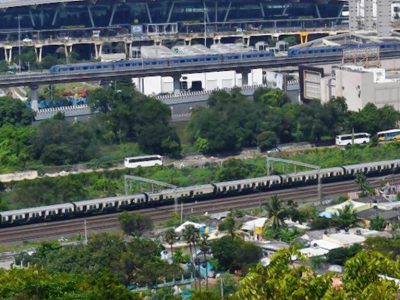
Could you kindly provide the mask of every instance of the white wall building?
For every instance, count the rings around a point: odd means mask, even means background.
[[[198,73],[190,74],[183,74],[180,79],[181,89],[191,89],[196,82],[202,89],[208,91],[216,89],[229,88],[236,86],[241,87],[242,85],[242,75],[233,71],[225,71],[221,72]],[[174,93],[174,87],[173,78],[171,77],[151,76],[153,77],[134,78],[133,81],[138,90],[147,95],[166,93]],[[263,82],[263,78],[262,69],[253,69],[248,75],[248,85],[261,85]]]
[[[327,102],[332,97],[345,97],[349,110],[356,111],[362,109],[368,103],[373,103],[378,107],[382,107],[385,105],[390,105],[400,112],[400,77],[387,78],[386,69],[380,68],[365,68],[358,66],[344,66],[334,69],[333,76],[327,76],[316,79],[320,81],[319,88],[315,89],[321,96],[315,95],[315,99],[319,99],[323,102]],[[314,82],[314,86],[318,86],[318,82]]]

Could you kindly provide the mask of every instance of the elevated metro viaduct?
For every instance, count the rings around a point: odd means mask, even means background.
[[[334,18],[341,17],[343,10],[347,5],[344,1],[334,0],[96,0],[92,1],[80,0],[1,0],[0,5],[0,32],[15,31],[19,26],[25,30],[44,30],[109,27],[115,25],[122,25],[147,24],[178,23],[180,31],[192,30],[190,25],[202,24],[204,22],[219,22],[221,27],[228,22],[244,20],[253,21],[289,19],[307,19]]]

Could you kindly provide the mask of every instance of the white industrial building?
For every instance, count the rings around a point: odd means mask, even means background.
[[[396,110],[400,111],[400,73],[395,71],[388,71],[383,68],[366,68],[361,66],[349,65],[345,65],[338,67],[334,67],[327,75],[322,68],[309,67],[311,68],[303,67],[300,70],[301,100],[317,100],[323,103],[327,102],[333,97],[344,97],[350,111],[357,111],[363,108],[367,103],[372,103],[379,107],[387,105],[393,106]]]
[[[156,94],[172,93],[178,90],[203,90],[207,91],[226,88],[232,88],[236,86],[240,87],[244,85],[259,85],[263,84],[263,73],[262,69],[254,69],[248,74],[246,80],[242,80],[243,75],[234,71],[213,72],[205,73],[182,74],[179,78],[175,78],[175,85],[174,78],[170,77],[153,76],[149,77],[137,78],[133,80],[138,90],[147,95]],[[141,47],[139,55],[143,58],[158,58],[175,57],[190,56],[212,54],[235,53],[246,52],[254,50],[239,44],[215,44],[210,48],[200,45],[186,46],[188,45],[176,46],[171,49],[164,46],[149,46]],[[178,86],[176,83],[179,81]]]
[[[372,103],[379,107],[386,105],[390,105],[400,111],[400,77],[396,77],[392,74],[393,77],[387,78],[385,69],[381,68],[366,68],[359,66],[353,66],[344,66],[334,69],[332,76],[324,77],[320,79],[320,101],[327,102],[332,96],[339,97],[345,97],[349,110],[356,111],[360,110],[368,103]]]

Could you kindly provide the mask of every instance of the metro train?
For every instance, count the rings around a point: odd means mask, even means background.
[[[216,64],[225,62],[246,61],[253,61],[262,58],[269,58],[273,59],[275,56],[273,52],[267,51],[252,51],[254,52],[237,53],[215,54],[196,56],[176,57],[153,59],[138,59],[124,60],[113,62],[87,63],[59,65],[54,65],[48,71],[53,74],[77,72],[90,72],[96,70],[100,71],[125,70],[135,68],[158,67],[162,68],[172,66],[176,66],[188,64],[197,64],[201,65],[208,64]],[[387,42],[385,43],[373,43],[358,45],[348,45],[324,47],[292,48],[288,50],[287,57],[291,58],[312,56],[317,55],[339,55],[345,49],[375,47],[379,47],[382,52],[386,52],[400,50],[400,42]]]
[[[394,160],[367,163],[328,168],[318,170],[306,171],[288,174],[274,175],[255,178],[231,181],[207,184],[173,189],[168,189],[157,192],[145,193],[140,193],[133,195],[121,196],[73,202],[62,204],[0,212],[0,227],[4,227],[39,222],[44,222],[63,219],[83,217],[98,214],[103,214],[127,210],[133,210],[148,207],[156,207],[172,203],[176,200],[186,202],[228,197],[234,195],[246,194],[276,190],[318,183],[318,176],[320,176],[322,182],[330,182],[354,178],[357,173],[363,173],[367,176],[378,176],[393,173],[398,173],[400,170],[400,159]]]

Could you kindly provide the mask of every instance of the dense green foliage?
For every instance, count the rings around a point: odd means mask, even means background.
[[[179,279],[181,274],[179,266],[169,264],[160,258],[160,245],[150,240],[141,238],[133,238],[130,242],[125,242],[122,236],[107,234],[92,236],[87,245],[83,245],[61,247],[53,243],[43,243],[32,256],[24,255],[17,260],[22,260],[24,264],[30,263],[45,268],[52,274],[63,272],[91,276],[96,276],[102,272],[110,272],[115,275],[118,282],[125,285],[134,284],[141,286],[150,285],[162,282],[163,277],[171,281],[174,273]]]
[[[399,239],[391,238],[377,237],[373,237],[375,238],[368,238],[363,244],[365,249],[382,253],[394,259],[398,259],[400,254],[400,241]]]
[[[50,273],[44,269],[33,267],[25,269],[16,269],[8,270],[0,269],[0,291],[1,299],[5,300],[28,299],[53,300],[68,300],[72,299],[89,300],[129,300],[140,299],[136,295],[132,293],[125,287],[118,282],[110,272],[100,272],[95,276],[91,276],[61,272],[59,273]]]
[[[124,212],[118,216],[121,226],[125,234],[130,235],[134,237],[140,237],[145,231],[150,230],[153,228],[153,224],[151,219],[147,216],[145,216],[139,213],[132,213]]]
[[[33,139],[34,157],[46,164],[51,164],[62,165],[75,163],[88,160],[94,156],[96,152],[96,143],[92,128],[86,125],[88,124],[74,123],[70,123],[64,120],[56,119],[51,119],[41,123],[38,127],[35,135]]]
[[[34,119],[34,112],[20,101],[6,97],[0,97],[0,135],[1,139],[0,150],[1,172],[8,172],[18,169],[23,169],[28,166],[37,167],[37,165],[67,165],[90,161],[96,161],[97,157],[102,156],[101,149],[113,145],[124,143],[135,142],[140,146],[140,152],[175,155],[179,155],[181,150],[179,139],[174,129],[169,125],[170,119],[170,112],[169,107],[152,98],[147,97],[135,91],[130,81],[122,80],[115,83],[116,91],[110,88],[93,90],[89,100],[93,109],[97,109],[101,112],[85,123],[71,123],[65,120],[62,114],[58,114],[52,119],[45,121],[34,127],[30,125]],[[130,152],[127,156],[132,156],[138,153]],[[124,157],[118,157],[120,161]]]
[[[6,125],[30,125],[34,119],[35,113],[29,108],[21,101],[8,97],[0,97],[0,127]]]
[[[353,257],[359,252],[363,249],[362,248],[359,244],[354,244],[356,245],[353,245],[348,248],[341,248],[330,250],[328,254],[326,256],[326,262],[330,263],[331,264],[341,265],[343,266],[348,259]]]
[[[237,89],[231,92],[219,91],[212,94],[208,100],[209,108],[200,108],[194,111],[188,127],[188,133],[192,142],[199,151],[206,153],[215,153],[240,150],[245,147],[254,146],[259,146],[261,150],[266,150],[275,146],[279,143],[298,142],[316,142],[328,139],[332,140],[336,134],[344,132],[351,132],[352,128],[358,131],[374,133],[378,131],[395,127],[400,118],[400,114],[391,107],[387,106],[378,109],[374,104],[368,104],[359,112],[349,112],[344,98],[334,98],[325,105],[315,101],[305,105],[300,105],[289,102],[285,94],[279,90],[273,89],[260,89],[254,93],[254,102],[250,102]]]
[[[144,151],[150,153],[168,154],[177,155],[180,153],[180,142],[176,133],[169,124],[171,117],[171,113],[168,106],[153,98],[142,95],[134,89],[131,83],[127,82],[122,82],[125,84],[117,86],[118,90],[110,89],[98,89],[92,92],[89,97],[89,103],[92,109],[100,112],[99,118],[103,120],[111,134],[114,142],[119,141],[136,141]]]
[[[211,248],[213,255],[218,262],[218,267],[222,270],[229,270],[233,272],[234,270],[246,271],[252,266],[254,266],[260,259],[262,255],[262,252],[260,248],[254,244],[250,242],[244,242],[241,238],[229,236],[225,236],[220,239],[212,242],[211,244]]]
[[[345,265],[345,269],[341,286],[333,286],[332,278],[332,274],[327,273],[323,275],[319,275],[313,272],[306,264],[307,259],[294,249],[287,249],[279,251],[273,256],[269,265],[264,267],[259,264],[256,268],[250,271],[241,282],[237,293],[235,299],[310,299],[325,299],[329,300],[338,299],[397,299],[398,288],[393,281],[381,279],[379,276],[383,274],[389,274],[396,277],[400,275],[400,269],[398,263],[376,252],[370,252],[364,251],[360,252],[352,258],[348,259]],[[294,262],[293,257],[296,257],[304,262],[302,265]]]

